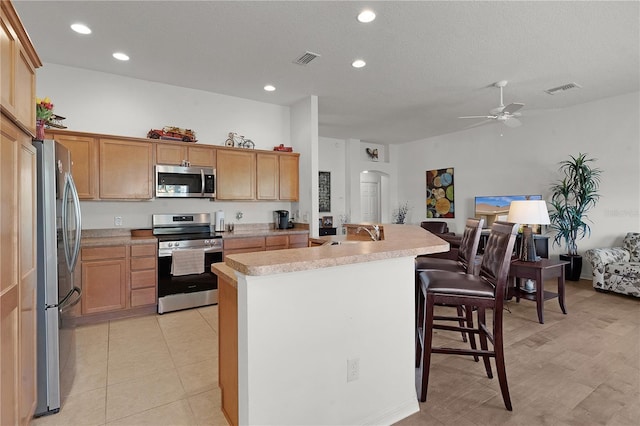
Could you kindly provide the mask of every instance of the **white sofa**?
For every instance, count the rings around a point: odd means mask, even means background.
[[[640,297],[640,233],[627,233],[623,241],[623,247],[601,248],[592,249],[585,252],[585,257],[591,262],[593,278],[593,286],[596,290],[609,291]]]

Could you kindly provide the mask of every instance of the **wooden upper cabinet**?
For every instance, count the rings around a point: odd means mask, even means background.
[[[11,3],[2,0],[0,10],[0,98],[3,109],[23,128],[35,136],[35,69],[42,65]]]
[[[95,139],[90,137],[50,133],[45,137],[53,139],[65,146],[70,151],[71,155],[72,165],[71,169],[73,178],[78,191],[78,195],[81,200],[94,200],[98,198],[97,179],[98,181],[98,168],[97,143]]]
[[[174,144],[165,144],[159,141],[156,145],[156,164],[181,165],[184,161],[188,161],[193,166],[198,166],[215,167],[216,163],[216,152],[215,148],[206,146],[189,146]]]
[[[204,166],[216,168],[216,149],[212,147],[202,146],[187,146],[188,154],[188,160],[192,166]]]
[[[285,201],[299,201],[299,155],[279,155],[279,199]]]
[[[218,149],[217,154],[217,179],[216,198],[219,200],[252,200],[256,199],[256,153],[248,150],[232,149]]]
[[[157,164],[175,165],[179,165],[187,159],[187,147],[179,145],[156,143],[156,160]]]
[[[153,169],[154,159],[152,142],[137,142],[114,139],[100,138],[99,143],[99,165],[100,169],[99,186],[99,195],[101,199],[151,199],[153,195]]]
[[[279,167],[278,156],[277,154],[257,153],[256,157],[257,163],[257,200],[277,200],[279,195]]]

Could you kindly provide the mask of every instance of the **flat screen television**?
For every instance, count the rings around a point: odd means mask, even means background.
[[[488,228],[496,221],[506,221],[508,215],[510,203],[517,200],[542,200],[542,195],[501,195],[497,196],[475,196],[475,209],[474,214],[477,219],[484,218],[484,228]],[[532,227],[534,233],[541,234],[541,227],[538,225]]]

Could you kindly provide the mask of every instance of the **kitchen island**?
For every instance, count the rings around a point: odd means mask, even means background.
[[[417,226],[385,224],[383,241],[346,240],[341,244],[265,252],[229,255],[223,263],[212,265],[212,271],[218,275],[220,292],[219,311],[219,367],[223,410],[231,424],[391,424],[419,410],[415,390],[414,347],[414,259],[416,255],[448,251],[448,243]]]

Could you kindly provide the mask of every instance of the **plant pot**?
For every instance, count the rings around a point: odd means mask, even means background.
[[[576,255],[561,254],[559,257],[561,261],[566,261],[570,263],[565,264],[565,279],[572,281],[579,281],[581,273],[582,265],[582,255]]]

